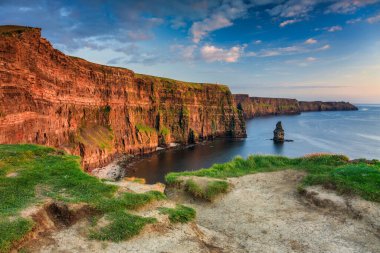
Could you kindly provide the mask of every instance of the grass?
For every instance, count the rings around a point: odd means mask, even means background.
[[[186,223],[191,221],[195,219],[196,215],[196,211],[193,208],[182,205],[178,205],[174,208],[170,208],[164,207],[159,208],[160,213],[167,214],[169,218],[169,220],[173,223]]]
[[[111,128],[106,127],[98,125],[94,126],[91,126],[81,127],[78,132],[75,138],[75,142],[80,142],[86,145],[87,146],[95,146],[101,148],[101,149],[111,151],[113,147],[114,134]],[[103,109],[106,111],[107,106]]]
[[[135,126],[138,131],[139,132],[147,134],[152,134],[150,133],[156,132],[156,129],[153,128],[144,124],[136,124],[136,126]]]
[[[225,193],[226,193],[229,187],[228,183],[225,181],[221,181],[217,180],[219,181],[212,181],[208,183],[206,187],[205,194],[204,194],[206,199],[211,201],[212,200],[220,194]]]
[[[3,221],[0,221],[0,252],[6,252],[10,250],[12,246],[12,242],[20,240],[27,233],[33,228],[33,222],[29,220],[25,219],[18,218],[18,219],[11,221],[7,220]]]
[[[32,28],[30,27],[23,26],[9,25],[3,25],[5,26],[0,26],[0,34],[11,35],[9,34],[16,33],[21,33],[27,30]]]
[[[199,186],[194,180],[190,179],[188,179],[185,183],[185,190],[195,197],[204,199],[210,201],[214,200],[217,196],[223,193],[227,192],[227,191],[229,187],[228,182],[219,180],[207,182],[207,184],[203,187]]]
[[[215,164],[209,168],[196,171],[170,173],[166,175],[166,182],[169,184],[177,184],[181,182],[180,176],[190,176],[207,177],[223,179],[229,177],[237,177],[260,172],[269,172],[290,169],[306,171],[308,174],[301,183],[301,187],[312,185],[322,185],[327,187],[334,188],[337,192],[344,193],[356,194],[367,200],[380,202],[380,161],[374,161],[368,164],[364,161],[356,163],[351,163],[347,157],[340,155],[314,155],[298,158],[290,158],[279,156],[267,156],[259,155],[249,156],[246,160],[238,156],[229,162],[222,164]],[[200,190],[190,183],[189,190],[196,192]]]
[[[105,214],[135,209],[152,201],[166,198],[161,192],[149,192],[141,194],[125,193],[115,195],[119,187],[107,184],[96,178],[89,175],[82,171],[79,161],[79,157],[68,155],[61,151],[56,150],[52,148],[34,145],[0,145],[0,252],[6,251],[13,242],[23,237],[34,225],[32,221],[20,217],[20,211],[30,206],[42,203],[48,198],[53,200],[62,201],[66,203],[85,203]],[[6,175],[12,174],[16,176],[10,177]],[[115,236],[115,241],[120,237]]]
[[[162,126],[160,129],[160,135],[164,136],[168,136],[170,134],[170,130],[166,127]]]
[[[116,211],[106,215],[106,219],[111,222],[109,224],[97,230],[92,230],[89,235],[90,239],[103,240],[108,240],[112,241],[117,242],[128,239],[138,234],[146,224],[150,224],[156,222],[156,219],[152,218],[148,218],[130,214],[124,211]]]
[[[221,92],[226,93],[230,93],[230,88],[226,85],[219,84],[199,83],[181,81],[163,77],[152,76],[148,75],[134,73],[136,78],[140,78],[146,80],[155,81],[153,82],[158,83],[164,86],[170,90],[170,88],[183,87],[192,88],[190,89],[198,90],[202,90],[206,88],[210,88],[210,87],[219,89]]]

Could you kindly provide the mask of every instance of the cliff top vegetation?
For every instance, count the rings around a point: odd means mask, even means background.
[[[153,191],[141,194],[126,192],[120,193],[117,186],[108,184],[83,172],[80,166],[79,157],[70,155],[52,148],[34,145],[0,145],[0,252],[8,252],[15,241],[22,239],[36,224],[30,219],[22,217],[21,212],[29,207],[44,204],[46,200],[68,203],[79,203],[87,205],[101,215],[104,215],[109,222],[106,226],[100,227],[95,226],[88,234],[90,238],[115,241],[126,239],[138,233],[146,224],[156,221],[152,218],[133,215],[128,212],[155,200],[165,199],[165,195],[160,192]]]
[[[217,178],[222,179],[230,177],[237,177],[262,172],[269,172],[292,169],[305,171],[309,174],[303,180],[299,186],[301,192],[306,186],[315,185],[321,185],[335,190],[341,194],[356,194],[367,200],[380,202],[380,163],[378,160],[368,161],[365,160],[351,161],[345,156],[339,155],[315,154],[299,158],[290,158],[279,156],[252,155],[245,159],[241,157],[237,157],[229,162],[221,164],[215,164],[209,168],[195,171],[179,172],[168,173],[165,181],[169,184],[176,184],[181,183],[182,178],[192,176]]]

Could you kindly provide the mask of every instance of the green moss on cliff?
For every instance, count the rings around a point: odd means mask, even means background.
[[[77,143],[82,143],[87,146],[96,147],[100,148],[101,149],[111,151],[113,147],[113,143],[114,135],[112,130],[113,129],[102,126],[96,125],[95,126],[91,126],[81,127],[77,133],[74,142]]]
[[[177,86],[181,86],[196,90],[202,90],[208,87],[212,87],[218,89],[224,93],[230,93],[229,87],[226,85],[219,84],[199,83],[181,81],[163,77],[159,77],[142,74],[139,74],[135,73],[135,77],[138,78],[148,81],[150,81],[164,85],[167,89],[168,91],[173,90],[171,91],[177,90]]]
[[[5,35],[9,35],[13,33],[21,33],[27,30],[33,29],[32,27],[22,26],[10,25],[6,25],[4,26],[0,26],[0,34]]]
[[[156,129],[151,127],[144,124],[139,124],[141,123],[137,124],[135,125],[137,126],[135,126],[138,132],[144,133],[146,134],[150,134],[157,131],[156,130]]]

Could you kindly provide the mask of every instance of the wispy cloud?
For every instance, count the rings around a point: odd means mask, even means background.
[[[300,20],[296,19],[289,19],[291,20],[286,20],[282,22],[281,22],[279,26],[281,27],[285,27],[285,26],[300,22]]]
[[[214,61],[225,62],[230,63],[237,62],[240,57],[242,56],[245,46],[235,46],[228,49],[219,48],[212,45],[206,45],[201,48],[201,54],[202,58],[208,62],[216,62]]]
[[[305,43],[306,44],[310,44],[308,45],[315,44],[318,42],[318,41],[312,38],[310,38],[306,40]]]
[[[216,10],[214,12],[211,16],[201,21],[195,22],[191,25],[190,32],[194,43],[199,43],[201,39],[202,39],[209,33],[216,30],[223,28],[228,27],[233,25],[233,20],[242,16],[245,15],[248,9],[248,5],[241,0],[227,0],[229,1],[224,1],[222,5]]]
[[[324,29],[327,30],[329,32],[333,32],[342,31],[343,29],[341,26],[337,25],[336,26],[328,27]]]
[[[380,13],[375,16],[367,18],[367,22],[371,24],[375,24],[374,23],[380,22]]]
[[[342,13],[344,14],[349,13],[353,13],[358,9],[362,7],[380,2],[379,0],[339,0],[341,1],[336,1],[336,2],[329,6],[326,12],[329,13]]]

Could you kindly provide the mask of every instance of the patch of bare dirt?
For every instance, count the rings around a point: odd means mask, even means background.
[[[212,203],[202,202],[174,193],[168,195],[173,199],[166,201],[162,201],[137,211],[139,215],[154,217],[158,218],[158,223],[146,226],[141,234],[127,241],[117,243],[88,240],[83,232],[88,224],[83,220],[68,228],[54,233],[50,238],[55,242],[44,245],[31,252],[198,252],[319,252],[368,252],[379,253],[380,243],[378,227],[380,207],[378,203],[373,203],[357,198],[338,196],[333,192],[317,187],[308,188],[305,194],[301,195],[297,192],[297,185],[304,175],[301,171],[288,171],[263,173],[228,179],[233,188],[221,198]],[[197,218],[195,222],[187,224],[171,224],[166,216],[161,214],[157,210],[157,206],[164,206],[173,207],[178,201],[197,209]]]

